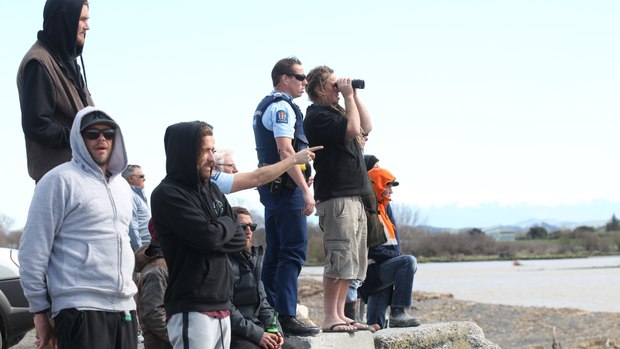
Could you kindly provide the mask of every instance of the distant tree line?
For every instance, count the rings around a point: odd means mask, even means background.
[[[604,227],[581,226],[571,230],[561,230],[550,232],[543,227],[533,226],[525,233],[517,234],[517,241],[497,241],[479,228],[475,228],[459,232],[434,232],[419,225],[419,213],[402,209],[402,206],[395,206],[395,216],[399,217],[397,224],[403,253],[412,254],[422,261],[429,260],[455,260],[508,258],[565,257],[599,254],[620,254],[620,222],[614,214]],[[308,223],[308,239],[307,264],[324,264],[323,233],[318,224]],[[22,230],[8,232],[8,228],[12,223],[12,219],[0,214],[0,247],[18,248]],[[260,227],[254,234],[254,244],[265,244],[264,220],[260,212],[252,212],[253,221]]]
[[[13,224],[13,220],[9,217],[0,213],[0,247],[7,247],[16,249],[18,248],[20,239],[22,234],[22,230],[9,231],[9,227]]]

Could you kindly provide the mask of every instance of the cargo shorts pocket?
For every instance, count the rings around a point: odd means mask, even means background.
[[[318,205],[315,205],[316,213],[315,215],[318,216],[320,230],[324,232],[324,225],[325,213],[325,209],[324,205],[320,204],[316,204]]]
[[[352,272],[352,259],[350,245],[346,240],[325,240],[325,269],[324,274],[329,277],[336,278],[351,278]]]

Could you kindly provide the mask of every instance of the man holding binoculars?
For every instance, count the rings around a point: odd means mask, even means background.
[[[319,224],[324,231],[325,263],[323,282],[324,290],[324,311],[323,332],[349,332],[357,330],[369,330],[368,326],[356,322],[344,315],[344,307],[350,281],[355,279],[364,280],[367,266],[367,227],[365,210],[360,196],[370,191],[363,155],[358,137],[371,131],[372,125],[369,114],[359,97],[353,83],[359,88],[363,88],[363,81],[336,77],[330,67],[320,66],[311,70],[307,77],[308,84],[306,90],[313,104],[308,107],[304,124],[304,129],[310,145],[323,145],[324,149],[317,153],[314,162],[316,173],[314,181],[314,190]],[[344,109],[339,103],[341,93],[344,100]]]

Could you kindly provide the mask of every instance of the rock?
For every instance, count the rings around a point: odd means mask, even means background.
[[[374,336],[375,349],[404,349],[408,348],[429,349],[461,348],[484,349],[500,349],[500,347],[487,340],[484,336],[482,329],[474,323],[465,321],[459,322],[450,322],[426,324],[413,328],[390,328],[376,332]]]
[[[359,331],[352,333],[321,333],[312,337],[286,337],[286,341],[296,348],[305,349],[389,349],[407,349],[411,348],[422,349],[446,349],[450,348],[467,349],[500,349],[500,347],[492,343],[485,338],[482,329],[473,322],[446,322],[440,323],[428,324],[413,328],[390,328],[378,331],[373,334],[369,331]]]

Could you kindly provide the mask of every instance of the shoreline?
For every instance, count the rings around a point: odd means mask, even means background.
[[[451,263],[419,263],[414,283],[414,294],[419,291],[435,293],[452,293],[456,299],[484,303],[519,306],[541,306],[557,308],[573,308],[596,312],[620,312],[620,302],[611,302],[618,297],[616,290],[620,289],[620,280],[616,276],[620,266],[620,256],[599,256],[586,258],[521,261],[520,265],[515,265],[510,261],[455,262]],[[300,275],[322,281],[323,267],[312,267],[304,266]]]
[[[436,257],[416,257],[419,264],[432,263],[448,263],[471,262],[503,262],[526,261],[548,260],[569,259],[595,258],[602,257],[620,257],[620,253],[616,252],[611,253],[598,253],[594,254],[588,253],[561,254],[539,255],[535,254],[518,256],[514,256],[510,258],[502,258],[496,255],[486,256],[488,255],[483,255],[467,256],[463,255]],[[307,263],[303,266],[310,267],[322,267],[323,263]]]

